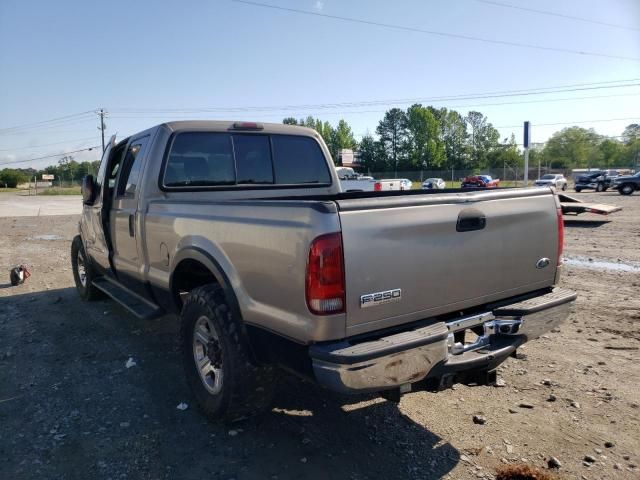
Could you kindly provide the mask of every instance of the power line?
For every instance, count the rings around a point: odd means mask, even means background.
[[[622,88],[640,86],[640,83],[627,83],[636,82],[640,79],[618,81],[598,82],[591,84],[576,84],[567,86],[551,87],[542,87],[533,89],[498,91],[474,94],[465,94],[442,96],[394,99],[346,102],[295,105],[263,106],[220,107],[180,108],[170,109],[154,108],[150,109],[140,108],[134,108],[110,109],[113,111],[123,113],[195,113],[228,112],[271,111],[283,111],[290,110],[336,108],[352,108],[366,106],[444,101],[469,100],[538,95],[617,88]],[[620,85],[602,85],[602,83],[612,83],[628,82]]]
[[[414,27],[370,21],[351,17],[332,15],[304,10],[268,4],[246,0],[230,0],[233,2],[253,6],[296,13],[311,16],[326,18],[348,22],[368,25],[425,34],[459,39],[514,47],[573,54],[585,56],[589,56],[639,62],[640,58],[569,49],[557,47],[552,47],[511,41],[497,40],[467,35],[458,34],[447,32],[423,29]]]
[[[8,165],[13,164],[24,163],[43,159],[56,157],[60,157],[74,153],[86,151],[90,151],[94,149],[99,148],[99,145],[94,146],[82,149],[61,153],[42,156],[23,160],[19,160],[0,163],[0,166]]]
[[[0,136],[16,135],[20,135],[29,134],[30,132],[60,127],[66,127],[83,123],[90,121],[94,121],[94,118],[91,114],[90,116],[67,119],[67,120],[49,124],[36,125],[31,127],[25,127],[20,129],[16,129],[5,131],[0,131]]]
[[[640,95],[640,93],[633,93],[629,94],[596,95],[590,96],[572,97],[549,99],[540,100],[518,101],[487,103],[459,105],[450,105],[451,109],[509,105],[541,103],[550,103],[562,101],[585,100],[621,97],[636,96]],[[374,109],[376,110],[353,110],[349,111],[339,110],[329,110],[313,112],[306,112],[303,114],[309,116],[338,115],[346,115],[370,113],[379,113],[386,112],[386,110]],[[120,119],[167,119],[167,115],[148,115],[132,113],[127,115],[113,115],[109,118]],[[277,116],[283,114],[274,112],[268,113],[252,114],[252,118],[264,118]],[[176,113],[172,113],[174,119],[178,114],[183,118],[192,118],[192,114],[186,113]],[[445,101],[435,101],[434,104],[441,104]],[[211,112],[215,114],[221,112]],[[306,108],[300,108],[301,111]]]
[[[596,123],[616,121],[620,121],[637,120],[639,117],[627,117],[625,118],[614,118],[606,119],[586,120],[565,122],[547,123],[538,123],[532,122],[532,126],[551,126],[566,125],[575,124]],[[515,128],[517,127],[524,128],[522,124],[516,125],[509,125],[497,126],[494,128]]]
[[[43,124],[56,123],[66,123],[63,121],[67,121],[75,117],[87,116],[85,115],[92,113],[92,111],[86,111],[55,118],[52,119],[35,122],[9,127],[0,128],[0,133],[20,129],[31,127],[35,127]]]
[[[95,139],[95,135],[90,137],[87,137],[78,139],[68,140],[51,143],[38,145],[34,145],[19,147],[8,149],[0,149],[0,152],[13,151],[31,149],[44,147],[49,146],[62,144],[75,142],[84,141],[92,139]]]
[[[616,24],[580,17],[548,11],[525,7],[518,6],[506,3],[490,0],[476,0],[477,2],[495,6],[508,8],[530,12],[538,14],[558,17],[568,19],[589,23],[605,26],[635,31],[640,31],[639,28]]]

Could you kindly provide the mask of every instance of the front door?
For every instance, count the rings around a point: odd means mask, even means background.
[[[115,134],[111,138],[104,151],[95,183],[96,196],[92,205],[83,205],[82,225],[85,248],[87,253],[93,261],[94,265],[100,270],[105,273],[110,272],[109,255],[109,246],[105,235],[102,221],[102,217],[104,204],[104,194],[105,188],[108,188],[107,171],[109,164],[111,155],[114,150],[115,144]]]
[[[140,234],[138,205],[139,187],[142,167],[149,136],[132,139],[129,143],[116,184],[110,216],[113,250],[113,263],[119,281],[125,286],[138,294],[146,296],[145,288],[142,282],[143,265],[141,259],[141,247],[138,240]]]

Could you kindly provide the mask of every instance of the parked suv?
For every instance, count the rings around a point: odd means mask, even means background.
[[[612,188],[616,189],[620,194],[625,195],[631,195],[635,191],[640,190],[640,172],[639,172],[631,176],[620,176],[615,178],[614,183]]]
[[[576,181],[574,189],[577,192],[588,189],[593,189],[597,192],[601,192],[605,191],[612,186],[612,179],[607,175],[605,171],[594,171],[579,176]]]
[[[349,192],[343,191],[326,144],[315,130],[295,126],[247,122],[189,121],[164,123],[106,146],[96,179],[89,175],[83,181],[83,213],[70,251],[75,284],[82,299],[92,300],[102,291],[137,316],[149,320],[170,313],[177,314],[185,377],[200,407],[210,418],[235,420],[268,408],[279,366],[340,393],[387,392],[389,399],[411,390],[412,384],[439,389],[460,381],[486,382],[500,365],[524,343],[554,329],[569,315],[576,293],[557,287],[562,266],[563,220],[559,202],[549,189],[529,188],[487,191],[476,190]],[[501,268],[487,268],[487,257]]]

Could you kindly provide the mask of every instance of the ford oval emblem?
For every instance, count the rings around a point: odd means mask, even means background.
[[[537,261],[536,266],[537,269],[541,269],[547,267],[550,263],[550,259],[545,257],[546,258],[542,258]]]

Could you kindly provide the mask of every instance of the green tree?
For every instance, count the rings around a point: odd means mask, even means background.
[[[464,168],[468,158],[467,151],[468,153],[467,144],[468,140],[467,125],[464,117],[454,110],[449,110],[443,118],[441,126],[442,130],[447,166],[455,168]]]
[[[640,124],[634,123],[636,124],[631,124],[627,126],[623,132],[622,137],[623,143],[628,144],[640,140]]]
[[[298,122],[296,118],[292,117],[287,117],[283,119],[282,123],[286,125],[298,125]]]
[[[393,168],[397,176],[398,163],[401,159],[403,155],[403,146],[405,145],[407,136],[407,120],[405,112],[402,109],[394,108],[387,111],[382,119],[379,123],[376,129],[380,141],[386,153],[386,157],[390,163],[389,167]]]
[[[338,148],[343,149],[356,149],[357,143],[352,132],[352,130],[348,123],[345,120],[341,119],[338,124],[335,130],[335,135]]]
[[[368,132],[362,139],[358,147],[359,157],[359,165],[367,172],[378,172],[386,169],[386,158],[384,150],[380,142],[376,141]]]
[[[623,165],[624,160],[625,146],[620,142],[614,139],[606,138],[598,146],[598,148],[602,162],[602,166],[607,167],[613,167]]]
[[[3,187],[13,188],[17,187],[17,185],[28,181],[29,177],[20,170],[12,169],[4,169],[0,171],[0,186]]]
[[[471,129],[469,140],[470,140],[471,160],[471,167],[475,169],[481,169],[486,167],[488,163],[488,154],[493,149],[499,148],[499,133],[481,112],[474,111],[470,111],[465,119]]]
[[[592,129],[587,129],[580,127],[575,126],[566,128],[553,134],[546,144],[544,150],[544,156],[555,165],[562,168],[589,167],[595,167],[598,160],[598,154],[597,147],[600,142],[600,136]]]
[[[445,158],[445,151],[444,144],[441,137],[441,131],[440,124],[432,109],[426,108],[419,104],[415,104],[407,110],[406,119],[407,117],[407,160],[406,167],[410,169],[430,168],[442,166]]]

